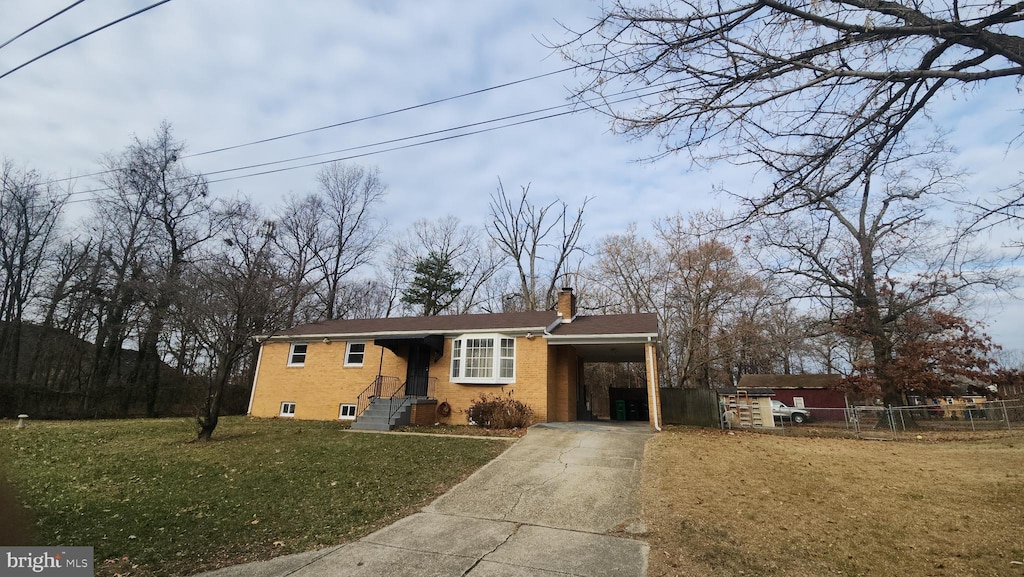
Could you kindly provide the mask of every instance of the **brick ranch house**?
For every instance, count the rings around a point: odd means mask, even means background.
[[[401,422],[466,424],[468,407],[482,394],[509,394],[532,407],[535,421],[570,421],[591,419],[590,393],[584,381],[584,362],[645,362],[650,425],[660,431],[657,356],[658,325],[655,314],[576,315],[576,295],[568,288],[561,290],[555,311],[344,320],[335,320],[295,327],[274,335],[258,338],[261,344],[248,412],[249,416],[323,420],[355,420],[353,428],[388,429]]]

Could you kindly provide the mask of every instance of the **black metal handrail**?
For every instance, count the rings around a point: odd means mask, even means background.
[[[394,392],[394,393],[389,399],[389,411],[388,422],[390,423],[395,414],[401,409],[405,397],[406,383],[403,382],[400,388]]]
[[[400,388],[396,390],[394,394],[389,399],[389,421],[401,409],[406,393],[406,383],[403,383]],[[434,398],[434,391],[437,380],[436,376],[427,378],[427,389],[426,394],[427,398]]]
[[[368,408],[374,398],[391,398],[399,389],[404,390],[405,383],[401,381],[398,377],[377,375],[372,383],[360,393],[357,399],[357,404],[356,417],[361,416],[364,411]]]

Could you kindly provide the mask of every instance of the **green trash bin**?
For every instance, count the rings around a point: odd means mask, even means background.
[[[616,410],[615,413],[615,420],[622,421],[626,420],[626,400],[616,400],[615,403]]]

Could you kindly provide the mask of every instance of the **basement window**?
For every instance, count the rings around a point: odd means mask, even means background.
[[[296,404],[293,402],[282,402],[279,416],[284,417],[294,417]]]
[[[340,404],[339,420],[355,420],[356,416],[356,404]]]
[[[499,335],[464,335],[452,340],[451,382],[474,384],[508,384],[515,381],[515,338]]]
[[[288,360],[288,366],[303,366],[307,355],[308,343],[291,343]]]

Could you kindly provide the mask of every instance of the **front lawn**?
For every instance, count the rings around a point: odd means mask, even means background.
[[[649,576],[855,576],[898,575],[907,577],[1024,575],[1024,442],[1019,435],[952,441],[923,434],[921,441],[887,442],[829,438],[784,437],[741,431],[732,433],[675,427],[649,441],[645,452],[643,502],[651,546]]]
[[[12,423],[0,424],[0,464],[33,518],[30,541],[35,545],[95,546],[96,575],[181,575],[350,541],[413,511],[457,482],[507,448],[509,440],[450,438],[430,436],[358,434],[345,431],[341,423],[282,420],[255,420],[239,417],[222,419],[211,443],[195,443],[192,422],[186,419],[109,421],[32,422],[23,430],[15,430]]]

